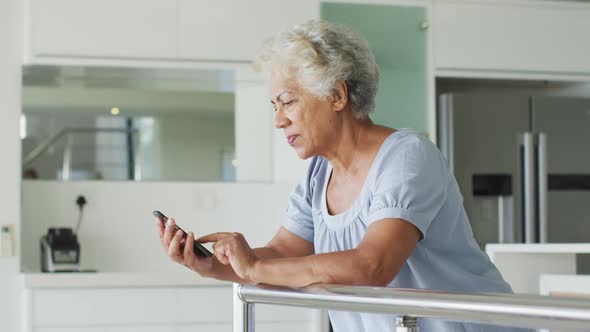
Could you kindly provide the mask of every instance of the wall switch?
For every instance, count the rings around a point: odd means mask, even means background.
[[[2,225],[0,228],[0,256],[14,256],[14,229],[12,225]]]

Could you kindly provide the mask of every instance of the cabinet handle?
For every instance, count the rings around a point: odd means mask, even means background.
[[[544,133],[538,133],[538,148],[537,157],[538,173],[537,178],[538,182],[537,189],[538,190],[539,236],[540,243],[548,243],[547,202],[547,192],[548,188],[547,183],[547,135]]]
[[[429,29],[430,25],[428,21],[422,21],[419,26],[420,30],[424,31]]]
[[[523,168],[524,200],[524,212],[525,234],[525,243],[533,243],[537,242],[534,222],[535,218],[534,211],[534,171],[535,173],[534,164],[533,135],[529,132],[523,133],[523,145],[524,149]]]

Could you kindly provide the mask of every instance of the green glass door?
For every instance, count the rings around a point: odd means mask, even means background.
[[[361,33],[368,41],[372,51],[380,68],[380,81],[378,93],[376,99],[376,110],[372,116],[373,122],[396,128],[409,127],[426,134],[429,130],[428,116],[429,108],[429,99],[427,65],[427,32],[422,25],[426,22],[427,15],[426,8],[407,6],[381,5],[338,3],[322,3],[320,14],[322,19],[347,25]]]

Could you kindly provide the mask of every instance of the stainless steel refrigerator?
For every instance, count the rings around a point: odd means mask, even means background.
[[[455,175],[464,199],[464,205],[472,226],[475,238],[482,247],[487,243],[538,243],[567,243],[590,242],[590,99],[500,94],[445,94],[438,99],[438,140],[440,149],[447,158]]]

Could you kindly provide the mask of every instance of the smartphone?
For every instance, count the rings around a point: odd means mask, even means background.
[[[212,253],[208,250],[201,244],[199,243],[195,240],[193,247],[193,252],[194,250],[195,255],[203,257],[208,257],[212,256]],[[160,219],[160,220],[163,224],[165,226],[168,219],[164,214],[157,210],[156,210],[152,212],[154,216]],[[183,238],[186,239],[188,235],[185,231],[180,228],[179,226],[175,225],[175,232],[179,230],[183,231]]]

